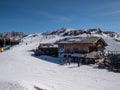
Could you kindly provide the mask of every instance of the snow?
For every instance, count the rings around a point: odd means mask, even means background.
[[[112,38],[106,34],[100,34],[102,35],[98,34],[92,34],[92,36],[102,37],[106,42],[108,45],[106,48],[106,51],[120,51],[120,42],[117,42],[113,39],[115,38]]]
[[[63,37],[55,36],[51,36],[48,38],[43,37],[42,35],[39,35],[35,37],[28,37],[24,38],[23,43],[22,43],[19,45],[13,47],[9,50],[6,51],[2,53],[0,53],[0,90],[35,90],[34,86],[35,87],[36,86],[43,89],[50,90],[119,90],[120,82],[120,74],[118,73],[111,72],[106,69],[100,69],[95,65],[82,65],[79,67],[77,67],[77,64],[63,65],[61,65],[62,61],[62,58],[53,57],[47,56],[39,56],[35,57],[33,54],[32,50],[37,48],[36,47],[39,45],[40,42],[46,42],[50,40],[52,41],[53,40],[54,41],[62,38]],[[118,46],[120,45],[115,42],[113,42],[117,44],[114,44]],[[111,40],[108,40],[108,42],[111,42]],[[27,42],[28,44],[26,45],[25,43]],[[113,43],[111,46],[114,45]]]

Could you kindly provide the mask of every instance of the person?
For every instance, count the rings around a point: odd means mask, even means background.
[[[65,63],[66,65],[69,64],[69,56],[67,54],[65,57]]]
[[[65,60],[66,66],[68,63],[68,58],[66,58],[66,62]]]
[[[68,60],[70,66],[71,62],[71,56]]]
[[[80,61],[81,60],[77,59],[78,67],[80,67]]]

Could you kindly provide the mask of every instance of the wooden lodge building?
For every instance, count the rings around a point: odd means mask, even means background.
[[[82,55],[84,55],[88,53],[95,52],[99,52],[97,51],[102,52],[103,52],[105,48],[107,45],[107,44],[102,38],[98,37],[76,37],[74,38],[66,38],[62,40],[56,42],[58,45],[58,54],[61,58],[62,57],[65,55],[72,55],[80,57],[82,57]],[[90,57],[92,55],[91,53]]]

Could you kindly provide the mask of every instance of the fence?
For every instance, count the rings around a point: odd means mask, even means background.
[[[107,54],[110,55],[120,55],[120,51],[107,51]]]

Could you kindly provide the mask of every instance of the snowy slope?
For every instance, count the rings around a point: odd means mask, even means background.
[[[42,56],[36,57],[31,54],[33,54],[32,50],[36,48],[39,44],[41,42],[49,42],[50,40],[54,42],[54,41],[62,38],[64,37],[56,36],[47,36],[43,36],[40,34],[35,37],[29,36],[23,39],[23,43],[21,43],[21,44],[11,48],[11,49],[2,53],[0,53],[0,90],[35,90],[35,88],[33,87],[37,86],[37,87],[49,90],[119,90],[120,82],[120,74],[118,73],[109,72],[108,70],[104,69],[98,69],[95,65],[91,66],[82,65],[78,69],[77,64],[65,65],[61,65],[62,60],[61,58],[57,58],[46,56]],[[25,43],[27,42],[28,44],[26,45]],[[110,41],[107,42],[111,42],[111,39]]]
[[[68,36],[54,35],[50,35],[52,34],[48,35],[36,34],[32,34],[24,38],[23,37],[23,42],[26,43],[26,42],[29,43],[36,43],[34,42],[43,43],[54,43],[59,40],[61,39],[75,37],[92,37],[90,36],[97,37],[101,37],[105,40],[108,45],[106,48],[106,51],[109,51],[107,50],[112,51],[120,51],[120,42],[115,41],[116,38],[112,37],[111,38],[108,34],[100,33],[102,34],[97,34],[94,32],[93,31],[90,35],[85,33],[83,34],[81,34],[77,36]],[[69,30],[69,29],[65,31],[67,32],[71,31]],[[66,33],[64,32],[62,33],[60,34],[62,34]],[[118,38],[117,38],[118,40],[120,39]]]
[[[105,40],[108,45],[106,48],[107,52],[108,50],[113,51],[120,51],[120,42],[115,41],[114,38],[112,38],[109,36],[105,34],[100,34],[102,35],[98,34],[92,34],[92,36],[101,37]]]

